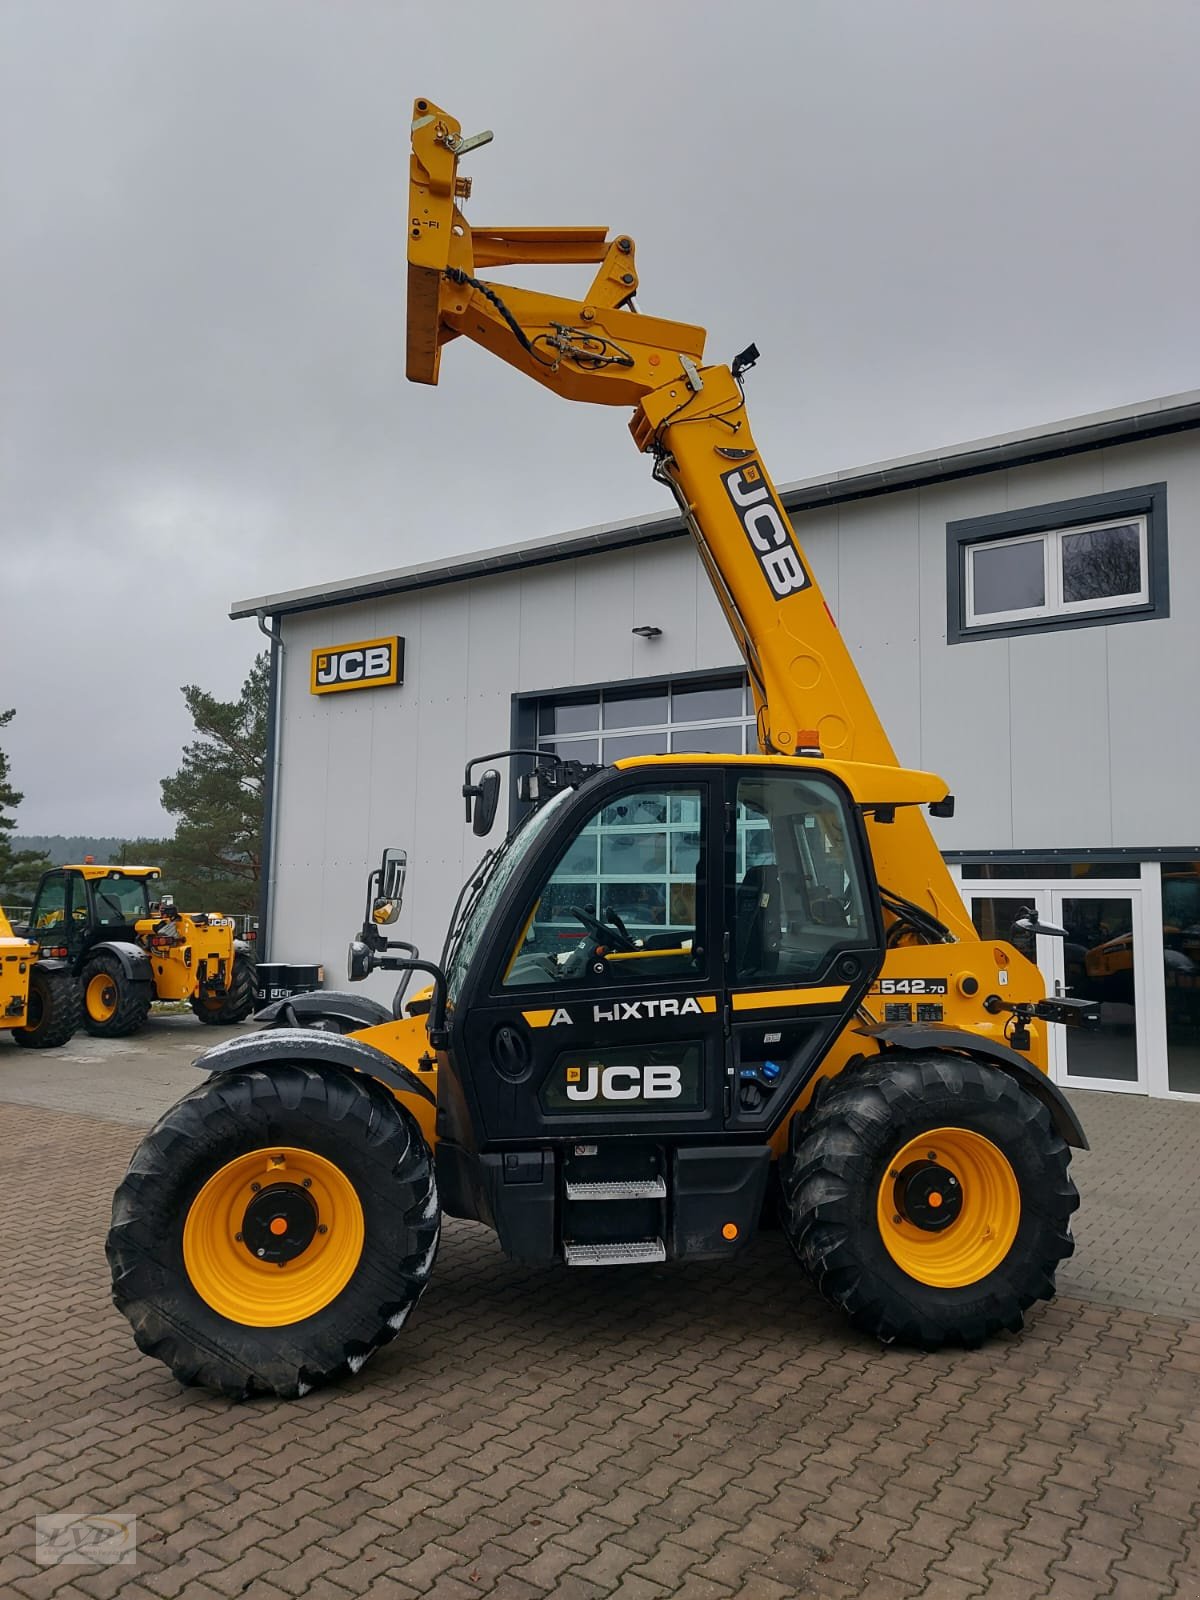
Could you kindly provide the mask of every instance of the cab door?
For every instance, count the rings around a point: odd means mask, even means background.
[[[884,958],[883,926],[861,818],[844,785],[815,765],[747,764],[726,769],[725,819],[726,904],[725,982],[729,1011],[729,1072],[732,1088],[727,1120],[730,1129],[770,1131],[777,1126],[878,974]]]
[[[476,1109],[481,1142],[539,1142],[560,1137],[583,1142],[615,1134],[660,1137],[711,1131],[724,1125],[727,1069],[721,984],[721,783],[719,770],[642,766],[605,774],[582,789],[552,835],[542,840],[497,929],[486,984],[472,983],[458,1074]]]
[[[29,921],[29,937],[36,941],[44,955],[54,955],[74,961],[79,940],[74,936],[70,912],[68,875],[61,869],[53,869],[43,874],[37,889]]]

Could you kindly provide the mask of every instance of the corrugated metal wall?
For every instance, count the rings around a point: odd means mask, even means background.
[[[1196,685],[1200,670],[1200,452],[1195,434],[1182,434],[863,501],[799,516],[796,528],[903,761],[945,773],[959,797],[956,819],[935,825],[946,849],[1130,847],[1196,844],[1200,759],[1194,734]],[[271,949],[275,961],[324,960],[330,983],[341,983],[346,942],[361,920],[365,872],[388,843],[407,846],[411,863],[404,916],[394,932],[436,955],[451,904],[479,849],[464,824],[460,790],[466,757],[508,745],[513,694],[736,665],[731,639],[689,542],[683,538],[628,551],[574,559],[401,596],[286,617]],[[1171,618],[946,645],[946,522],[1163,480],[1168,484]],[[311,649],[392,633],[406,638],[406,682],[400,687],[313,697],[308,688]],[[662,638],[643,642],[630,629],[645,623],[662,628]]]

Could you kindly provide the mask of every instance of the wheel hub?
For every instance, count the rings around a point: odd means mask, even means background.
[[[290,1183],[278,1183],[259,1190],[246,1207],[240,1232],[243,1244],[256,1259],[282,1266],[295,1259],[308,1248],[317,1232],[319,1221],[317,1207],[308,1191],[302,1186]]]
[[[876,1196],[876,1215],[880,1238],[892,1259],[909,1278],[937,1289],[955,1289],[978,1283],[1002,1265],[1013,1245],[1021,1220],[1021,1190],[1014,1168],[1001,1148],[984,1135],[959,1124],[927,1129],[903,1143],[880,1174]]]
[[[87,988],[86,1001],[88,1013],[93,1020],[105,1022],[111,1019],[117,1007],[117,990],[114,980],[108,975],[100,974],[92,978]]]
[[[962,1186],[955,1175],[933,1158],[927,1158],[909,1163],[895,1178],[894,1198],[896,1211],[916,1227],[928,1232],[939,1232],[951,1225],[961,1213],[963,1204]]]

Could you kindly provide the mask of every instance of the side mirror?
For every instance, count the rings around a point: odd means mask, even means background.
[[[482,775],[475,790],[472,824],[473,833],[480,838],[489,834],[494,824],[499,796],[501,778],[498,769],[487,769]]]
[[[378,893],[371,906],[371,920],[377,925],[392,924],[398,919],[402,905],[407,865],[406,851],[398,848],[389,848],[384,851],[378,876]]]
[[[1036,909],[1031,907],[1024,909],[1013,925],[1013,930],[1041,936],[1066,939],[1068,935],[1067,930],[1056,925],[1040,921]]]

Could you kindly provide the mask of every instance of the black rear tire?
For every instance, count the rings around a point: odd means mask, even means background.
[[[68,967],[46,969],[41,963],[35,963],[30,970],[30,984],[26,1026],[13,1030],[14,1041],[20,1046],[32,1049],[55,1048],[68,1042],[79,1028],[82,1010],[80,991],[73,975]]]
[[[234,955],[230,983],[224,995],[192,996],[191,1006],[198,1019],[208,1025],[230,1025],[241,1021],[252,1013],[256,1004],[257,972],[254,958],[238,950]]]
[[[414,1119],[383,1087],[357,1072],[319,1071],[289,1062],[268,1070],[256,1068],[215,1076],[170,1109],[142,1141],[115,1196],[107,1246],[115,1304],[130,1321],[138,1347],[166,1363],[182,1383],[200,1383],[235,1399],[263,1393],[291,1399],[347,1371],[356,1372],[374,1351],[393,1339],[418,1302],[430,1278],[439,1240],[440,1214],[431,1153]],[[277,1144],[315,1153],[333,1163],[353,1188],[363,1211],[364,1242],[352,1275],[333,1299],[301,1321],[275,1326],[248,1326],[216,1311],[194,1286],[185,1263],[183,1237],[189,1210],[212,1175],[239,1157]]]
[[[153,988],[150,982],[130,979],[116,956],[101,952],[86,962],[79,980],[83,1026],[94,1037],[116,1038],[128,1036],[142,1029],[149,1014],[153,999]],[[106,991],[105,1015],[93,1011],[89,998],[94,985]]]
[[[1019,1331],[1027,1307],[1054,1294],[1057,1263],[1074,1252],[1069,1220],[1080,1200],[1068,1172],[1071,1151],[1055,1130],[1045,1106],[999,1069],[963,1056],[933,1053],[920,1056],[891,1056],[834,1078],[813,1111],[794,1120],[790,1153],[780,1162],[784,1226],[796,1256],[824,1296],[875,1337],[932,1350],[951,1343],[974,1348],[999,1330]],[[893,1158],[906,1144],[934,1128],[966,1130],[989,1141],[1009,1164],[1019,1192],[1019,1220],[1006,1256],[982,1278],[952,1287],[934,1287],[909,1274],[893,1257],[883,1239],[877,1201],[883,1183],[894,1177]]]

